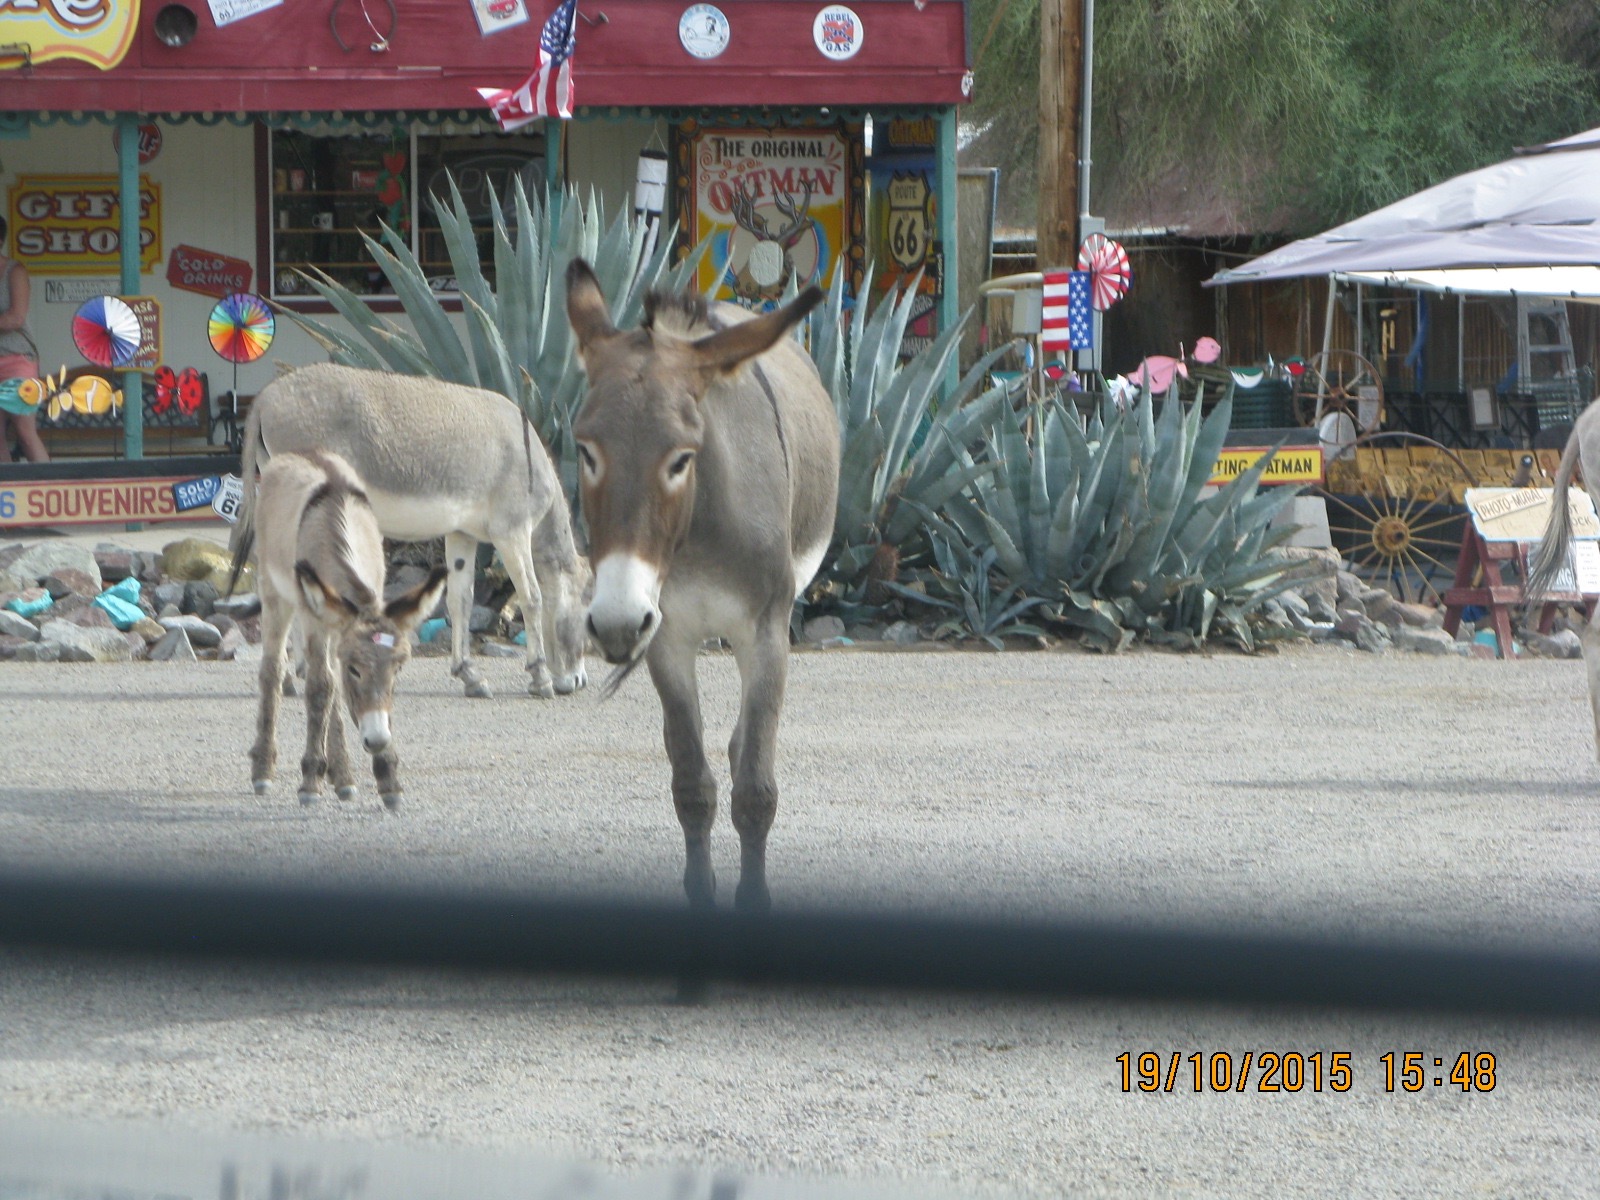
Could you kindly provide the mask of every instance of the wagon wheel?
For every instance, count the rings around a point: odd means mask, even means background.
[[[1455,452],[1424,436],[1401,432],[1387,432],[1357,438],[1347,457],[1353,468],[1343,478],[1354,481],[1355,491],[1337,491],[1338,466],[1331,465],[1327,486],[1313,491],[1326,499],[1333,543],[1351,563],[1353,572],[1370,585],[1384,587],[1403,601],[1440,605],[1439,579],[1451,579],[1466,511],[1458,496],[1461,489],[1478,485],[1475,476]],[[1355,473],[1360,448],[1403,445],[1431,447],[1435,452],[1425,464],[1413,463],[1402,470]]]
[[[1332,350],[1315,355],[1294,385],[1293,403],[1296,421],[1303,427],[1315,426],[1320,418],[1331,412],[1346,412],[1354,423],[1359,434],[1371,434],[1377,432],[1383,417],[1383,387],[1376,368],[1360,355],[1348,350]]]

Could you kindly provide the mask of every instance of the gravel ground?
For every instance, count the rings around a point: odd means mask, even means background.
[[[1446,1018],[725,988],[704,1008],[671,1006],[669,986],[385,972],[152,964],[0,950],[0,1116],[111,1119],[216,1135],[241,1130],[540,1153],[628,1175],[687,1163],[765,1177],[889,1181],[952,1195],[1600,1195],[1600,1045],[1591,1026]],[[780,756],[781,808],[768,853],[775,903],[1211,920],[1277,930],[1593,944],[1599,931],[1600,804],[1581,664],[1429,658],[1305,647],[1269,657],[828,651],[793,656]],[[68,865],[94,872],[553,888],[680,900],[681,839],[671,810],[657,704],[643,677],[612,701],[527,699],[517,662],[484,660],[498,698],[468,703],[438,658],[408,667],[396,716],[408,807],[386,815],[368,781],[359,800],[301,809],[289,781],[264,800],[251,795],[245,754],[253,729],[253,671],[240,665],[0,665],[0,868]],[[1355,1084],[1349,1092],[1123,1094],[1117,1054],[1146,1052],[1350,1052]],[[1494,1091],[1385,1092],[1380,1054],[1496,1054]],[[702,659],[709,742],[725,744],[737,695],[731,657]],[[714,849],[725,899],[737,877],[737,840],[722,816]],[[281,760],[298,758],[300,705],[285,704]]]

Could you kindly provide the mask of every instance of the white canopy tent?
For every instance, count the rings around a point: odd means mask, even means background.
[[[1522,151],[1503,162],[1458,176],[1318,235],[1295,242],[1213,276],[1210,285],[1315,276],[1463,294],[1524,295],[1600,300],[1600,128]]]

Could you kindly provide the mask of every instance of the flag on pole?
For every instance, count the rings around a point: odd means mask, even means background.
[[[1042,353],[1063,352],[1073,349],[1088,349],[1093,347],[1093,311],[1091,305],[1091,277],[1089,271],[1052,270],[1043,272],[1040,348]]]
[[[481,88],[477,89],[494,114],[502,131],[508,132],[553,113],[563,119],[571,119],[574,88],[571,64],[576,42],[576,0],[563,0],[544,24],[539,43],[539,67],[515,90]]]

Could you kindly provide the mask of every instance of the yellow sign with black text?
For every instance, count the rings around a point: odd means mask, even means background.
[[[1286,446],[1277,449],[1260,478],[1261,485],[1321,483],[1323,478],[1323,451],[1320,445],[1307,446]],[[1269,447],[1228,447],[1220,452],[1209,482],[1214,485],[1226,484],[1254,466],[1262,457],[1274,451]]]
[[[78,59],[104,70],[117,66],[126,55],[134,39],[140,9],[139,0],[0,0],[0,40],[9,43],[7,49],[27,48],[27,54],[0,55],[0,69],[27,68],[57,59]]]

